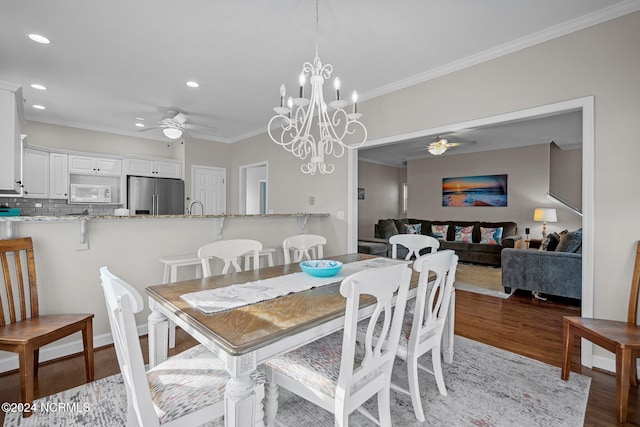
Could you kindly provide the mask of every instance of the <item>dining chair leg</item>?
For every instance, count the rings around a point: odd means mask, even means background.
[[[22,403],[29,404],[33,404],[34,394],[34,350],[31,346],[23,348],[24,349],[19,354],[19,367],[21,391]],[[23,412],[23,417],[28,417],[32,415],[31,411]]]
[[[561,378],[564,380],[568,380],[570,371],[571,360],[574,341],[574,337],[570,323],[565,319],[563,325],[563,336],[564,352],[563,361],[561,369]]]
[[[413,355],[408,355],[407,360],[408,370],[408,374],[409,392],[414,410],[415,415],[418,421],[423,422],[425,421],[419,389],[418,372],[418,363],[417,358]]]
[[[334,419],[335,419],[334,423],[335,427],[344,427],[348,426],[348,421],[349,415],[345,409],[345,401],[340,399],[335,402],[336,406],[335,407]]]
[[[39,359],[39,348],[38,348],[33,351],[33,367],[34,377],[37,377],[38,375]]]
[[[86,322],[84,327],[82,331],[82,335],[84,350],[85,367],[86,373],[87,382],[92,382],[94,379],[94,356],[93,341],[92,322],[92,318],[89,318]]]
[[[443,376],[441,356],[440,346],[438,345],[432,349],[432,360],[433,370],[439,392],[442,396],[447,396],[447,391]]]
[[[392,425],[391,421],[390,404],[390,388],[386,387],[378,391],[378,403],[379,421],[381,426],[386,427],[391,427]]]
[[[637,377],[637,371],[636,367],[637,359],[632,354],[631,358],[630,369],[630,383],[632,386],[637,388],[638,384]]]
[[[626,422],[628,406],[629,386],[629,378],[631,359],[631,352],[629,349],[622,347],[623,348],[618,347],[616,353],[616,404],[618,408],[618,418],[620,423]]]

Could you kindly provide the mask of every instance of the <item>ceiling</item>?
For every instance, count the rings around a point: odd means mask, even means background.
[[[408,160],[433,157],[424,147],[442,137],[454,143],[461,143],[462,145],[448,149],[443,155],[451,155],[543,144],[547,144],[553,141],[563,150],[580,148],[582,144],[582,111],[574,111],[554,115],[510,122],[436,135],[427,135],[373,148],[359,150],[358,159],[398,167],[406,166]]]
[[[230,143],[263,132],[279,99],[279,87],[284,82],[292,94],[303,62],[313,60],[315,43],[315,3],[311,0],[246,0],[240,1],[176,0],[63,0],[0,0],[0,80],[23,85],[27,120],[162,140],[161,131],[136,132],[136,120],[151,128],[170,110],[184,112],[197,128],[189,132],[196,138]],[[317,42],[321,60],[334,66],[334,76],[340,76],[345,94],[357,89],[361,101],[640,9],[640,0],[399,0],[393,3],[380,0],[320,0]],[[39,33],[51,39],[49,46],[35,43],[25,36],[30,33]],[[30,88],[32,82],[47,86],[46,92]],[[184,85],[187,80],[200,82],[197,90]],[[46,110],[33,110],[34,103],[46,106]]]

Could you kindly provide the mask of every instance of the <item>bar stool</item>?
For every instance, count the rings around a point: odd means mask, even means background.
[[[259,257],[266,257],[267,261],[267,265],[270,267],[274,266],[274,260],[273,255],[277,250],[274,248],[264,248],[258,252]],[[250,262],[252,255],[251,253],[246,253],[248,254],[243,255],[244,259],[244,266],[245,270],[250,270]],[[254,266],[254,269],[259,267]]]
[[[201,271],[201,261],[197,254],[184,254],[186,255],[169,256],[160,258],[159,261],[164,264],[163,279],[163,283],[172,283],[177,282],[177,275],[179,267],[191,266],[196,265],[196,278],[202,277]],[[169,348],[175,348],[175,330],[176,326],[174,322],[169,321]]]

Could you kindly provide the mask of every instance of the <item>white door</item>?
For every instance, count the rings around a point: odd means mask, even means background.
[[[202,202],[204,209],[204,214],[224,214],[226,210],[226,169],[203,166],[192,165],[192,195],[191,202],[198,201]],[[198,214],[199,208],[194,205],[193,210]]]

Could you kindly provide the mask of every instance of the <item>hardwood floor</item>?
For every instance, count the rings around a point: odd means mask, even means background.
[[[526,293],[518,293],[506,300],[462,291],[458,291],[456,305],[456,334],[542,361],[559,367],[562,359],[562,315],[579,315],[579,307],[570,301],[554,300],[542,301],[536,300]],[[577,344],[571,370],[591,377],[592,381],[585,419],[585,426],[601,426],[618,425],[615,414],[615,375],[580,367],[579,362],[579,348]],[[60,360],[46,363],[41,366],[36,384],[36,396],[46,396],[84,383],[85,377],[82,355],[78,355]],[[113,346],[95,350],[95,370],[96,380],[119,372]],[[21,395],[17,371],[0,376],[0,402],[18,402]],[[639,397],[636,389],[632,389],[630,395],[628,425],[640,425]],[[194,344],[194,340],[179,329],[177,335],[178,346],[176,351],[182,351]],[[145,360],[147,356],[147,340],[145,336],[141,339]],[[0,413],[0,421],[4,422],[4,413]]]

